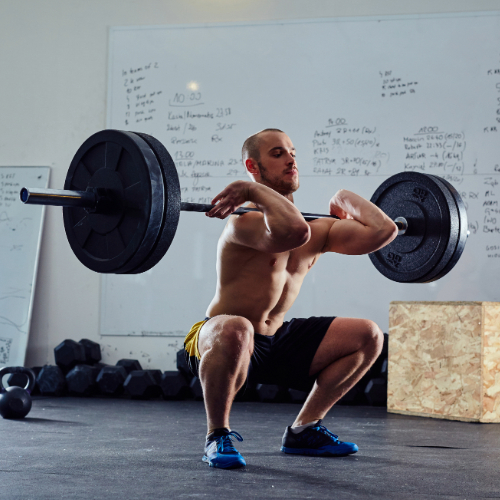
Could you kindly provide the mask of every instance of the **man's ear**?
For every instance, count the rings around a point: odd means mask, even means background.
[[[245,160],[245,165],[247,172],[253,176],[254,176],[260,173],[257,162],[251,158],[249,158]]]

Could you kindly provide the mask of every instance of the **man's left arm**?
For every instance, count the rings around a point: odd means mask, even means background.
[[[383,247],[392,241],[397,235],[398,229],[395,223],[381,210],[371,202],[352,192],[342,189],[335,194],[330,201],[330,214],[338,216],[342,220],[336,220],[331,226],[322,252],[333,252],[352,255],[357,255],[371,253]]]

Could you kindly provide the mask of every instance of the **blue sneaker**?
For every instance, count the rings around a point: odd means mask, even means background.
[[[243,439],[240,434],[234,431],[230,431],[225,428],[217,429],[208,435],[205,447],[205,454],[202,459],[203,461],[208,463],[210,467],[225,468],[237,468],[246,466],[246,462],[239,452],[233,447],[232,438],[235,437],[240,443]]]
[[[338,437],[321,424],[322,420],[319,420],[316,425],[307,428],[295,435],[291,430],[291,427],[287,427],[283,437],[281,451],[285,453],[316,456],[344,456],[358,452],[358,446],[353,443],[340,441]]]

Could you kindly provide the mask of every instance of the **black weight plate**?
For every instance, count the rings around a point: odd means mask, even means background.
[[[432,270],[425,276],[418,280],[419,283],[425,283],[433,281],[440,278],[443,270],[453,256],[459,240],[460,232],[460,221],[457,206],[453,197],[447,186],[443,183],[441,178],[433,175],[429,175],[438,185],[446,199],[448,209],[450,216],[450,229],[448,243],[443,254]]]
[[[382,209],[390,218],[404,217],[408,223],[408,228],[405,234],[397,237],[393,242],[376,252],[370,254],[370,258],[377,269],[385,276],[394,281],[407,283],[412,282],[419,282],[440,266],[443,256],[449,250],[448,246],[451,230],[451,219],[449,203],[440,183],[431,176],[414,172],[404,172],[390,177],[377,189],[370,200]]]
[[[465,205],[461,197],[458,192],[451,183],[441,177],[433,176],[438,179],[449,192],[455,204],[458,218],[457,241],[454,251],[451,256],[447,261],[446,264],[439,273],[432,277],[432,279],[427,281],[434,281],[444,276],[455,266],[462,254],[468,237],[468,219]]]
[[[165,189],[165,207],[163,220],[159,235],[155,244],[150,253],[140,266],[130,271],[129,274],[135,274],[144,272],[155,266],[163,257],[168,250],[175,235],[179,220],[181,203],[181,196],[179,180],[175,165],[169,153],[162,143],[155,138],[146,134],[135,132],[139,136],[151,147],[156,156],[163,175],[163,182]]]
[[[137,267],[149,253],[157,238],[163,217],[164,201],[163,177],[155,155],[145,141],[132,133],[114,130],[104,130],[95,134],[85,141],[73,158],[65,182],[64,189],[83,190],[90,188],[106,188],[106,206],[93,213],[82,208],[64,207],[63,212],[65,228],[69,243],[78,259],[88,268],[99,273],[124,273],[131,267]]]
[[[131,132],[126,133],[136,137],[137,142],[141,144],[142,152],[145,156],[149,167],[151,179],[151,200],[152,206],[150,219],[148,229],[142,243],[141,248],[130,261],[117,272],[121,274],[132,274],[136,268],[143,265],[155,247],[160,236],[164,221],[164,214],[167,207],[166,192],[163,172],[155,153],[145,140]],[[154,177],[151,175],[154,171]]]

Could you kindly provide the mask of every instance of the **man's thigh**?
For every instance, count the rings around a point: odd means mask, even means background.
[[[379,328],[373,321],[364,319],[336,317],[331,323],[323,339],[318,348],[311,364],[309,375],[313,375],[319,372],[338,359],[342,358],[363,349],[373,339],[379,338],[382,334]]]

